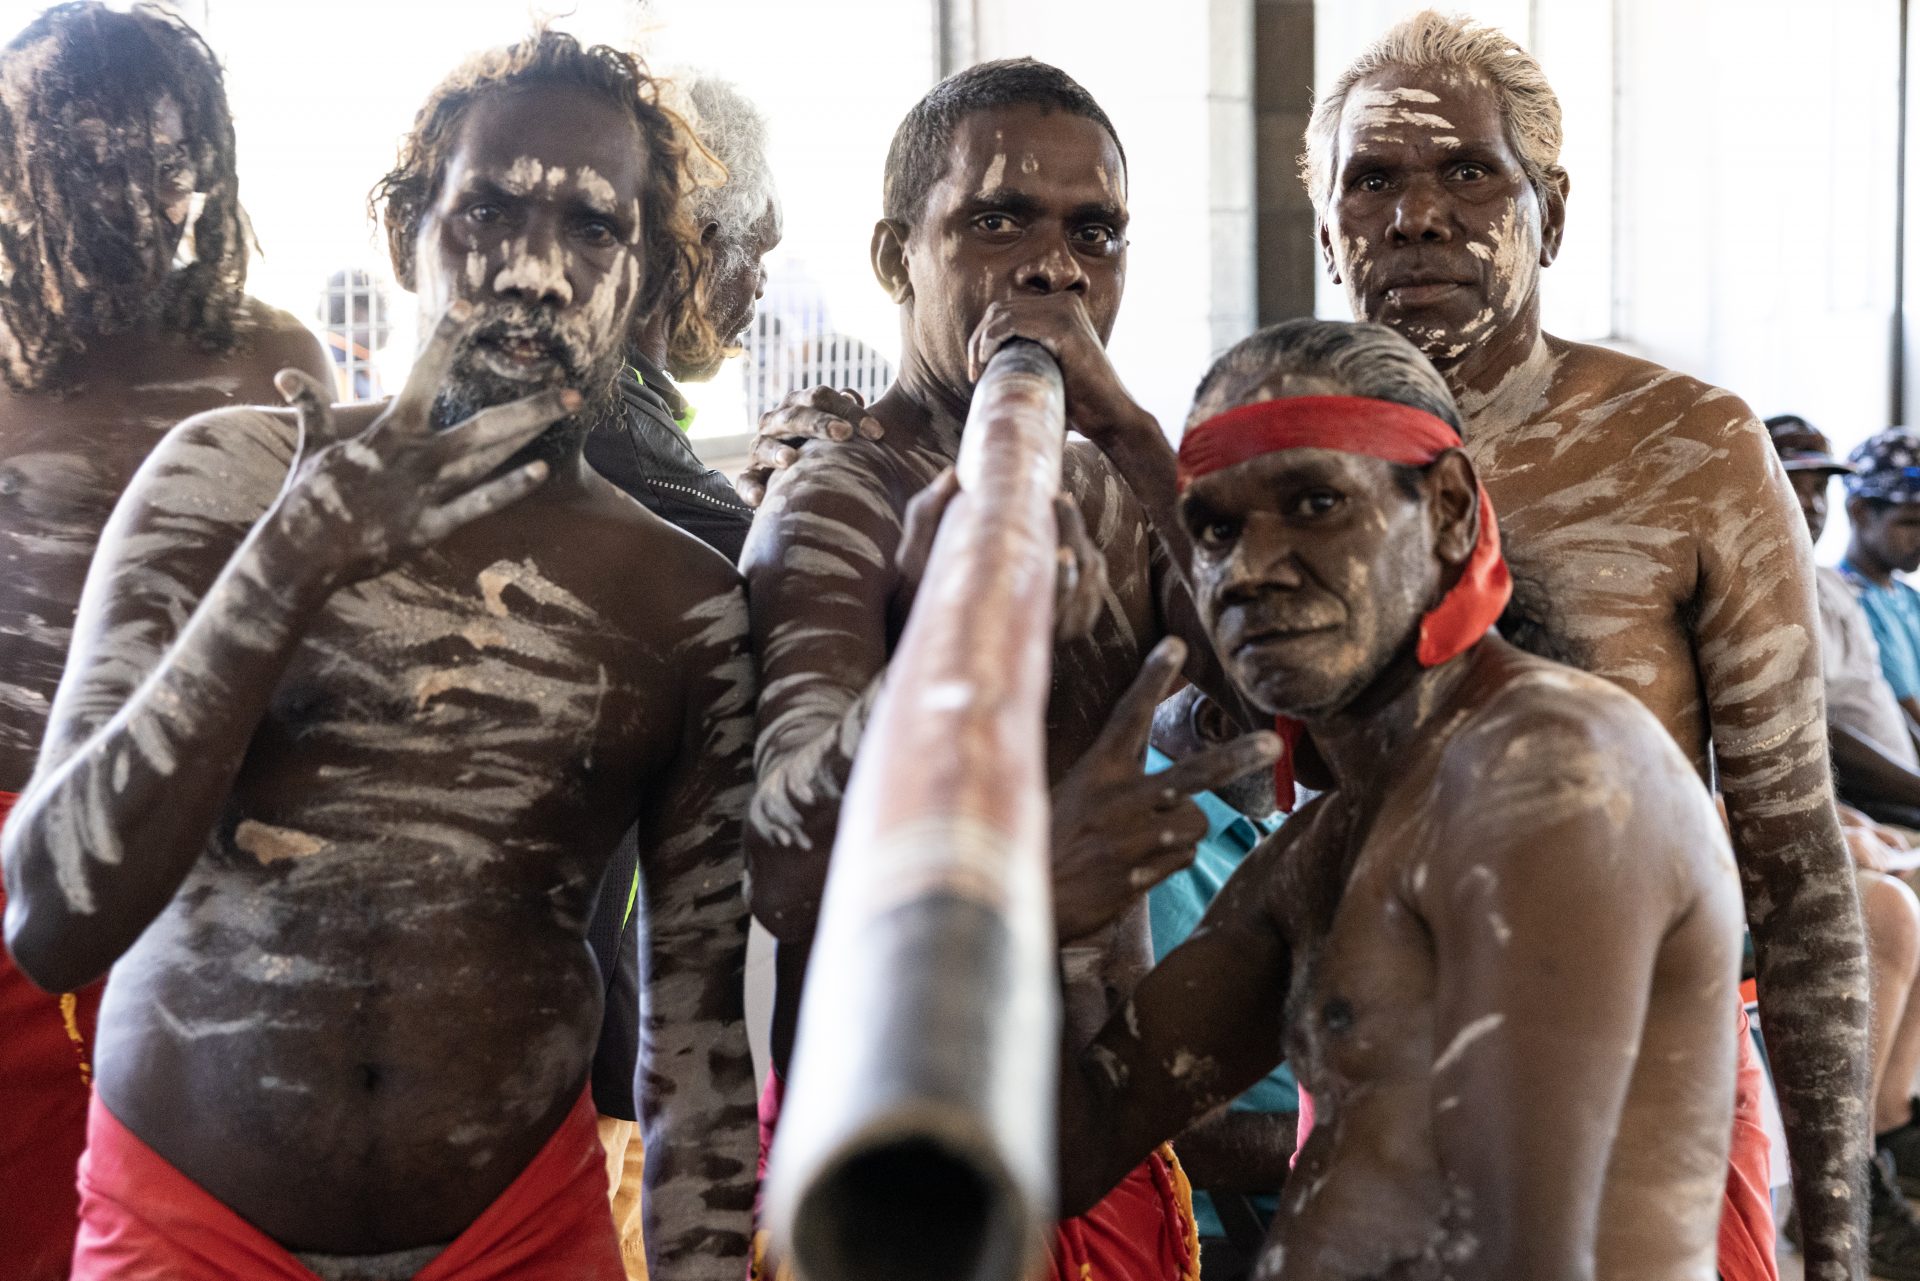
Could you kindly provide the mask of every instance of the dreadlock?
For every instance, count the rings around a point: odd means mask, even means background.
[[[662,304],[675,312],[677,340],[718,353],[724,345],[696,303],[704,292],[706,261],[697,230],[685,208],[685,196],[692,188],[684,123],[659,101],[655,82],[637,56],[604,44],[586,48],[568,34],[541,29],[522,42],[472,56],[437,86],[418,113],[410,133],[402,139],[395,167],[376,184],[369,198],[370,211],[383,220],[397,282],[413,289],[415,246],[423,218],[436,197],[450,151],[466,112],[482,94],[536,85],[584,89],[632,114],[648,152],[641,216],[646,279],[635,310],[636,321]]]
[[[180,18],[145,2],[122,14],[94,0],[76,0],[51,7],[0,50],[0,375],[17,391],[59,387],[63,365],[97,339],[153,319],[210,352],[228,352],[237,346],[235,322],[243,297],[250,233],[238,199],[235,138],[218,60],[203,39]],[[174,231],[163,214],[163,186],[184,163],[204,201],[191,229],[192,261],[174,267]],[[155,115],[163,98],[178,106],[183,127],[178,149],[162,154],[155,138]]]

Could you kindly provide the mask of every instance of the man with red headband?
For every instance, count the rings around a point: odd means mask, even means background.
[[[1301,320],[1263,330],[1227,353],[1202,383],[1180,456],[1180,517],[1192,543],[1193,591],[1218,651],[1242,689],[1298,739],[1290,759],[1319,794],[1243,863],[1191,939],[1149,973],[1087,1050],[1069,1053],[1063,1076],[1060,1167],[1064,1211],[1087,1204],[1146,1151],[1236,1095],[1286,1055],[1318,1101],[1319,1120],[1287,1188],[1258,1273],[1268,1278],[1601,1278],[1702,1281],[1713,1276],[1731,1112],[1740,896],[1729,849],[1708,797],[1670,737],[1638,702],[1600,678],[1521,652],[1489,631],[1511,592],[1491,508],[1459,443],[1457,412],[1441,379],[1409,343],[1384,327]],[[1116,867],[1108,910],[1120,910],[1132,892]]]

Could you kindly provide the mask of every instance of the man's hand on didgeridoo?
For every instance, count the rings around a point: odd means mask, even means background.
[[[550,425],[578,408],[582,400],[577,390],[554,388],[517,401],[486,408],[447,430],[434,430],[431,409],[468,331],[472,307],[458,301],[443,314],[401,392],[372,424],[359,434],[343,439],[325,387],[296,368],[280,371],[275,383],[295,408],[300,436],[294,461],[272,516],[296,545],[304,549],[335,586],[375,577],[407,554],[435,544],[466,524],[511,505],[542,484],[550,470],[544,461],[533,461],[499,476],[493,473]]]
[[[1169,636],[1155,647],[1092,747],[1053,791],[1052,847],[1056,933],[1060,945],[1091,935],[1111,924],[1153,886],[1192,862],[1197,844],[1208,833],[1208,820],[1192,796],[1272,765],[1281,748],[1272,732],[1251,733],[1189,757],[1154,775],[1143,771],[1153,712],[1173,684],[1185,660],[1185,643]]]
[[[735,481],[736,490],[748,505],[758,508],[774,475],[797,462],[801,448],[809,441],[845,442],[857,435],[876,441],[884,434],[881,424],[867,412],[865,402],[857,391],[818,386],[790,393],[780,405],[763,415],[749,448],[747,464]]]
[[[1058,494],[1054,500],[1056,536],[1055,636],[1061,640],[1081,639],[1090,633],[1099,616],[1107,590],[1106,557],[1092,541],[1078,507],[1070,495]],[[923,581],[939,525],[960,488],[955,470],[948,466],[911,500],[906,511],[902,540],[895,558],[899,579],[888,609],[896,631],[904,626]]]
[[[1080,295],[1069,291],[997,301],[989,306],[968,342],[969,377],[977,381],[1000,348],[1016,338],[1035,342],[1050,353],[1062,369],[1068,424],[1104,451],[1130,440],[1143,430],[1159,435],[1158,424],[1132,399],[1119,378]]]

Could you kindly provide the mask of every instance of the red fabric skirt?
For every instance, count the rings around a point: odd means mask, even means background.
[[[185,1176],[130,1132],[95,1098],[90,1111],[87,1148],[80,1165],[80,1229],[73,1259],[74,1281],[315,1281],[315,1275],[284,1248]],[[605,1163],[590,1095],[586,1091],[537,1155],[498,1198],[416,1277],[416,1281],[626,1281],[609,1205]]]
[[[1199,1248],[1190,1187],[1170,1147],[1164,1144],[1084,1215],[1058,1223],[1049,1248],[1048,1281],[1199,1281]],[[770,1069],[759,1103],[760,1144],[759,1173],[764,1184],[767,1162],[784,1095],[784,1082]],[[765,1236],[756,1232],[754,1281],[771,1281],[764,1268]],[[781,1268],[777,1276],[785,1278],[789,1271]]]
[[[1763,1126],[1763,1095],[1766,1085],[1744,1007],[1739,1010],[1738,1031],[1739,1049],[1731,1152],[1718,1239],[1718,1267],[1722,1281],[1778,1281],[1774,1224],[1770,1196],[1770,1142]]]
[[[35,986],[14,965],[4,946],[0,946],[0,1190],[0,1277],[7,1281],[60,1281],[68,1276],[77,1219],[76,1166],[86,1141],[91,1053],[104,979],[72,994],[50,995]],[[0,829],[18,796],[0,792]],[[5,889],[0,887],[0,914],[5,909]]]

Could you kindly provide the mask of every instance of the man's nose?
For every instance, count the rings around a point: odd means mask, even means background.
[[[1249,603],[1258,597],[1272,591],[1292,591],[1304,585],[1305,579],[1291,542],[1283,537],[1246,537],[1244,532],[1228,560],[1220,579],[1220,590],[1223,603]]]
[[[563,307],[571,303],[574,293],[566,259],[557,234],[537,224],[529,227],[524,237],[512,239],[506,246],[504,260],[492,283],[493,291],[502,298],[527,304]]]
[[[1063,235],[1048,242],[1043,252],[1022,265],[1016,277],[1019,289],[1039,294],[1070,292],[1086,293],[1089,282],[1085,270]]]
[[[1453,231],[1446,199],[1435,183],[1415,181],[1408,184],[1393,207],[1393,219],[1388,231],[1392,239],[1402,243],[1413,242],[1444,243],[1452,241]]]

